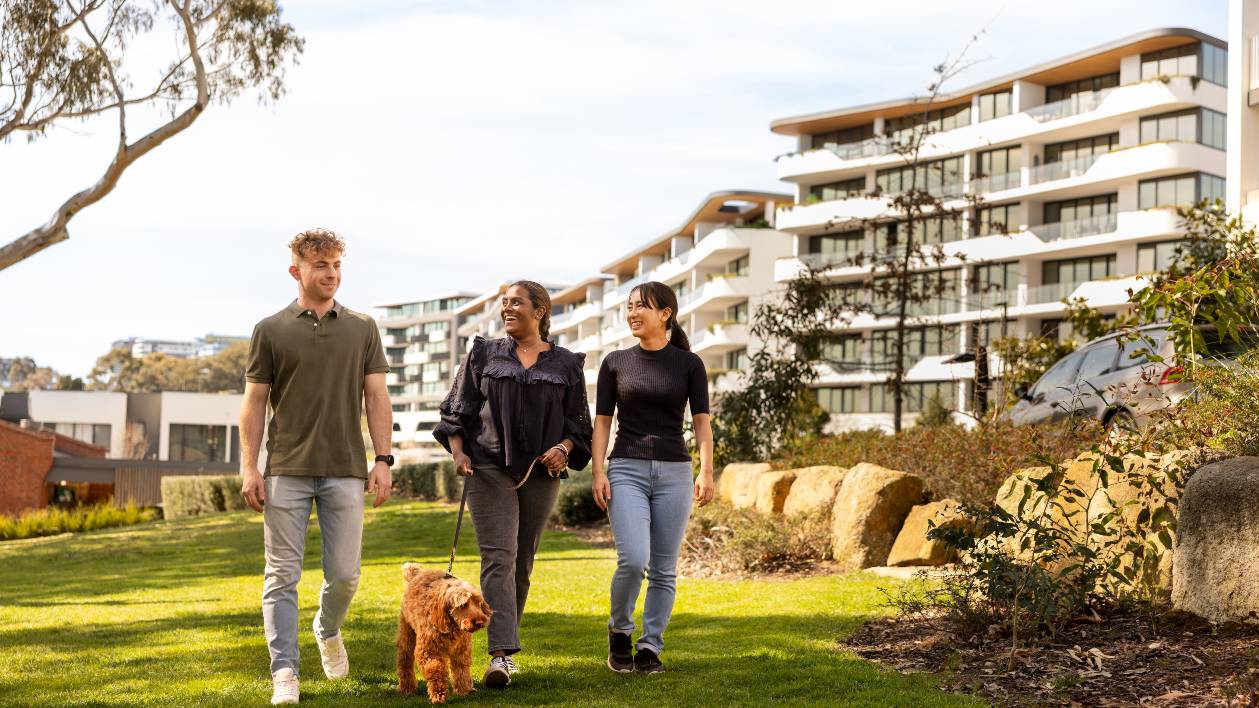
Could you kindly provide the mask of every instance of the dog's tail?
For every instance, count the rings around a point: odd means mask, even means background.
[[[397,641],[397,667],[399,676],[412,675],[414,670],[414,654],[416,642],[416,634],[404,615],[400,617]]]
[[[408,582],[423,571],[423,567],[417,563],[411,562],[403,563],[402,569],[404,582]]]

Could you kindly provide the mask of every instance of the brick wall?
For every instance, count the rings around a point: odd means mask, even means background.
[[[0,513],[13,514],[29,508],[38,508],[46,506],[44,479],[52,465],[53,454],[56,438],[54,434],[26,430],[8,423],[0,422]]]

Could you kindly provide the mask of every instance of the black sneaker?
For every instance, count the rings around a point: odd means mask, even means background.
[[[663,665],[658,656],[654,651],[646,648],[640,648],[633,657],[633,663],[636,670],[642,674],[649,674],[660,673],[664,671]]]
[[[634,669],[634,660],[632,652],[632,645],[630,636],[621,632],[609,631],[609,652],[606,665],[613,671],[619,673],[631,673]]]

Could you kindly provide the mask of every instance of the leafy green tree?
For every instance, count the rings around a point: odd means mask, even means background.
[[[47,222],[0,247],[0,271],[68,237],[67,225],[77,213],[106,197],[131,165],[173,136],[190,127],[212,102],[227,103],[248,89],[259,88],[263,97],[274,100],[283,94],[285,67],[301,53],[304,43],[291,26],[281,20],[281,7],[273,0],[0,0],[0,119],[0,143],[20,134],[33,141],[43,137],[50,128],[115,113],[118,122],[116,151],[96,182],[62,202]],[[168,120],[135,140],[129,134],[129,113],[149,114],[154,109],[169,112]],[[161,55],[129,51],[137,44],[175,47],[175,54],[163,65]],[[147,67],[155,82],[134,77],[125,68]]]

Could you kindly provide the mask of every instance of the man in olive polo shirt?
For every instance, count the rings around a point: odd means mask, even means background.
[[[388,369],[377,327],[369,316],[352,311],[333,300],[340,283],[344,242],[332,231],[317,229],[298,234],[291,243],[292,263],[289,272],[299,285],[297,299],[285,309],[257,323],[252,336],[241,416],[243,497],[252,508],[264,513],[265,572],[262,596],[263,621],[270,654],[274,705],[299,702],[297,584],[301,574],[308,520],[313,505],[318,514],[324,575],[318,612],[312,624],[325,675],[332,680],[348,675],[348,658],[340,631],[359,580],[365,481],[377,507],[390,496],[392,414],[384,377]],[[376,461],[369,474],[360,425],[364,402]],[[258,455],[268,403],[271,407],[265,476],[258,470]]]

